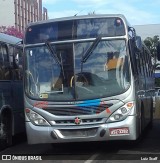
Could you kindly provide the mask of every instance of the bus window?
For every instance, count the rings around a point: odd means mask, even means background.
[[[10,79],[10,75],[9,64],[8,53],[7,46],[5,44],[1,44],[1,48],[0,59],[0,69],[1,73],[0,71],[1,75],[0,79],[1,77],[1,80],[9,80]]]
[[[15,49],[14,56],[15,60],[14,63],[15,61],[13,68],[14,66],[14,68],[12,72],[13,72],[13,79],[16,80],[22,80],[22,70],[23,72],[22,68],[23,60],[23,56],[22,49],[17,47]]]
[[[3,52],[2,54],[3,50],[2,52],[2,47],[0,43],[0,80],[3,80],[4,78],[3,67],[2,69],[3,65]]]
[[[9,62],[8,57],[8,50],[6,45],[2,45],[2,50],[4,61],[4,63]]]

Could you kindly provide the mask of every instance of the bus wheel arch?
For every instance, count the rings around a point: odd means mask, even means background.
[[[10,107],[6,106],[4,107],[2,107],[0,113],[0,145],[2,149],[12,145],[12,130],[13,130],[12,126],[12,122],[13,118],[12,115],[12,111]]]

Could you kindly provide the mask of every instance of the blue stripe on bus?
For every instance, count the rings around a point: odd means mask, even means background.
[[[97,99],[95,100],[88,100],[81,102],[83,103],[77,104],[77,106],[81,107],[84,106],[82,107],[89,106],[96,106],[100,105],[101,100]]]

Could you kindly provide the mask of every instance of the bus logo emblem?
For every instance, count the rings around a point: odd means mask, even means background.
[[[74,121],[75,124],[78,125],[81,123],[81,119],[78,117],[76,117]]]

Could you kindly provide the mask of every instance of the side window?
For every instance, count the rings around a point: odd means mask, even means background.
[[[9,62],[8,49],[6,44],[2,43],[0,43],[0,80],[10,80],[11,76],[10,75]]]
[[[145,65],[146,72],[146,76],[149,77],[149,66],[148,61],[149,63],[148,54],[148,53],[146,49],[144,51]]]
[[[3,59],[2,46],[0,42],[0,80],[3,80],[4,79],[3,68]]]
[[[4,63],[9,62],[8,50],[6,45],[4,43],[2,46],[3,60],[4,58],[3,62],[4,60]]]
[[[152,68],[150,62],[151,59],[149,54],[147,50],[147,58],[148,70],[148,75],[150,78],[151,74],[151,70]]]
[[[14,50],[14,46],[9,46],[9,61],[11,66],[13,66],[13,60]]]
[[[1,42],[0,45],[0,68],[2,66],[3,62],[3,58],[2,47]]]
[[[141,54],[137,52],[136,54],[135,52],[136,61],[137,65],[136,63],[138,74],[141,74],[141,70],[140,57]]]
[[[23,53],[22,48],[18,47],[15,47],[14,50],[14,56],[16,64],[15,62],[14,67],[14,68],[12,72],[13,72],[13,79],[16,80],[22,80],[22,76],[23,68],[22,70],[23,60]]]
[[[17,53],[19,56],[19,63],[18,63],[20,67],[23,65],[23,52],[22,48],[17,48]]]
[[[2,44],[1,48],[2,47],[3,62],[3,66],[2,69],[4,76],[4,80],[10,80],[11,79],[10,68],[9,59],[8,46],[6,44]]]
[[[149,66],[150,74],[151,78],[154,72],[154,65],[152,63],[152,57],[150,53],[148,54],[149,56]]]
[[[144,54],[140,54],[140,59],[139,57],[140,61],[139,59],[140,67],[140,71],[142,76],[144,76],[145,72],[144,71],[143,60],[143,56],[142,55]]]
[[[132,65],[134,69],[134,73],[138,74],[139,73],[137,59],[138,55],[136,54],[137,52],[135,48],[135,42],[132,38],[131,40],[130,43],[130,47],[131,61]]]

